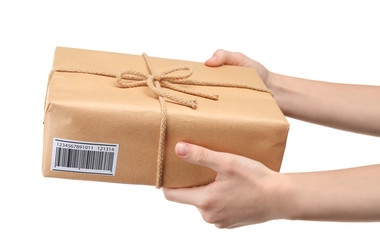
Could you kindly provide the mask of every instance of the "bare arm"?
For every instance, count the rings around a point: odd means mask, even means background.
[[[224,50],[219,50],[205,63],[210,66],[219,66],[223,64],[237,65],[255,68],[259,73],[267,87],[273,91],[275,99],[286,116],[327,126],[350,131],[372,135],[380,136],[380,86],[376,86],[344,84],[316,81],[287,76],[268,71],[264,66],[257,62],[240,53],[229,52]]]
[[[206,221],[222,228],[230,228],[267,221],[273,219],[291,219],[314,220],[343,221],[380,221],[380,164],[355,168],[318,172],[296,173],[278,173],[270,170],[258,162],[241,156],[215,151],[191,144],[177,144],[176,151],[177,155],[185,161],[214,169],[218,173],[215,181],[209,185],[193,188],[171,189],[164,189],[165,197],[170,200],[193,205],[197,207]],[[225,64],[253,67],[258,71],[268,88],[272,90],[276,101],[287,116],[328,126],[351,131],[373,135],[380,136],[380,87],[374,86],[353,85],[322,82],[290,77],[269,72],[264,66],[240,53],[235,53],[219,50],[205,63],[210,66],[218,66]]]
[[[270,89],[274,92],[274,96],[280,107],[287,116],[310,122],[344,130],[367,134],[371,135],[380,136],[380,86],[357,85],[349,84],[343,84],[309,80],[272,73],[268,73],[267,84]]]
[[[288,186],[289,191],[285,193],[290,199],[287,206],[285,206],[285,218],[292,219],[315,220],[342,221],[380,221],[380,165],[369,166],[346,169],[320,172],[298,173],[283,174]]]
[[[280,173],[272,171],[259,162],[237,155],[213,151],[200,146],[186,143],[178,143],[175,150],[178,157],[185,161],[214,169],[218,173],[215,182],[199,187],[174,189],[164,188],[165,197],[169,200],[196,206],[206,222],[211,223],[220,228],[233,228],[275,219],[334,221],[380,221],[380,165],[376,165],[339,170],[303,173]]]

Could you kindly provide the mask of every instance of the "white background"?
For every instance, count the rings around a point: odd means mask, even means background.
[[[137,54],[145,52],[152,56],[190,60],[203,62],[218,48],[242,52],[262,63],[271,70],[283,74],[325,81],[380,85],[380,45],[380,10],[375,1],[220,1],[103,1],[68,1],[1,1],[0,6],[0,59],[1,63],[0,80],[1,127],[0,178],[0,239],[141,239],[148,238],[187,239],[379,239],[380,223],[339,223],[278,220],[256,225],[230,230],[221,230],[204,222],[195,207],[166,201],[161,191],[151,186],[142,186],[45,178],[41,174],[43,119],[43,105],[48,73],[51,68],[55,46],[61,46]],[[291,126],[282,171],[287,172],[325,170],[380,163],[380,138],[350,133],[289,119]]]

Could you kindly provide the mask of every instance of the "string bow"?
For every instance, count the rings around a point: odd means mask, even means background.
[[[127,88],[142,86],[148,86],[157,96],[172,100],[173,102],[196,109],[197,105],[196,100],[192,100],[179,97],[169,93],[162,90],[161,86],[180,92],[202,97],[214,100],[218,100],[218,95],[211,95],[209,94],[187,89],[173,84],[197,84],[201,85],[202,82],[187,79],[192,75],[193,71],[190,66],[183,65],[174,67],[168,70],[158,74],[156,74],[149,60],[148,56],[144,52],[143,56],[147,66],[150,74],[145,74],[138,71],[132,70],[125,70],[119,73],[116,77],[118,87]],[[176,72],[183,72],[176,75],[170,74]],[[135,82],[129,82],[126,80],[134,80]]]
[[[202,82],[187,79],[193,74],[191,67],[183,65],[184,66],[177,66],[158,74],[156,74],[148,58],[147,54],[142,53],[150,74],[146,74],[133,70],[122,70],[116,77],[117,86],[123,88],[128,88],[142,86],[147,86],[158,96],[161,107],[161,115],[160,136],[158,150],[158,152],[156,182],[156,188],[160,188],[162,184],[163,161],[164,157],[164,147],[166,132],[166,122],[167,116],[166,99],[169,99],[176,103],[196,109],[197,107],[197,103],[195,99],[187,99],[173,95],[173,94],[163,91],[162,86],[177,91],[214,100],[218,100],[218,95],[211,95],[209,94],[187,89],[173,84],[195,84],[202,85]],[[180,72],[175,75],[171,73]]]
[[[211,86],[226,87],[250,89],[253,90],[271,94],[273,96],[272,92],[266,88],[256,87],[244,84],[226,83],[221,83],[210,81],[198,81],[189,79],[193,72],[192,68],[184,65],[174,67],[166,71],[157,74],[154,70],[149,60],[148,56],[144,52],[143,56],[149,71],[149,74],[142,73],[134,70],[126,70],[122,71],[118,74],[82,68],[62,67],[54,67],[49,74],[47,91],[54,72],[78,73],[100,75],[110,77],[116,77],[117,86],[123,88],[129,88],[141,86],[147,86],[158,96],[161,107],[161,115],[160,136],[159,140],[157,164],[156,183],[156,188],[160,188],[162,185],[164,151],[164,147],[166,131],[166,122],[167,116],[166,99],[170,100],[175,103],[190,107],[193,109],[197,109],[197,103],[195,99],[188,99],[180,97],[168,92],[164,91],[161,86],[180,92],[213,100],[218,100],[218,96],[187,89],[174,84],[182,84],[204,86]],[[45,116],[48,106],[46,101],[47,95],[46,93],[45,100]],[[172,73],[178,73],[176,75]]]

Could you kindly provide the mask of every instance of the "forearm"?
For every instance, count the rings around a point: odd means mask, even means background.
[[[300,173],[282,174],[284,178],[282,182],[286,185],[286,200],[283,204],[284,218],[304,220],[344,221],[380,221],[380,164],[370,166],[330,171],[305,173]]]
[[[302,120],[340,129],[372,135],[380,136],[380,86],[355,85],[324,82],[291,77],[273,73],[269,73],[267,82],[268,86],[273,92],[276,100],[285,115]]]

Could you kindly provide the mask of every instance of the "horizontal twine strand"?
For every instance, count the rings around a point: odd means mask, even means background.
[[[144,52],[143,57],[149,72],[149,75],[135,70],[124,70],[117,74],[105,71],[97,71],[79,68],[61,67],[54,67],[49,74],[48,83],[48,87],[54,73],[57,72],[80,73],[98,75],[117,78],[116,79],[117,86],[121,88],[130,88],[142,86],[148,86],[158,97],[161,108],[161,118],[158,151],[156,178],[156,188],[161,188],[163,179],[164,151],[164,146],[166,134],[167,122],[167,115],[166,100],[169,99],[176,103],[196,109],[197,107],[197,103],[195,99],[186,99],[164,91],[161,87],[168,88],[180,92],[213,100],[218,100],[219,95],[214,95],[184,88],[174,84],[179,84],[205,86],[228,87],[249,89],[266,93],[273,94],[270,90],[263,88],[250,86],[245,84],[224,83],[220,83],[208,81],[200,81],[188,79],[194,71],[188,66],[177,66],[158,74],[154,70],[148,57]],[[172,73],[182,72],[176,75],[171,74]],[[45,112],[46,110],[46,97],[45,99]]]

